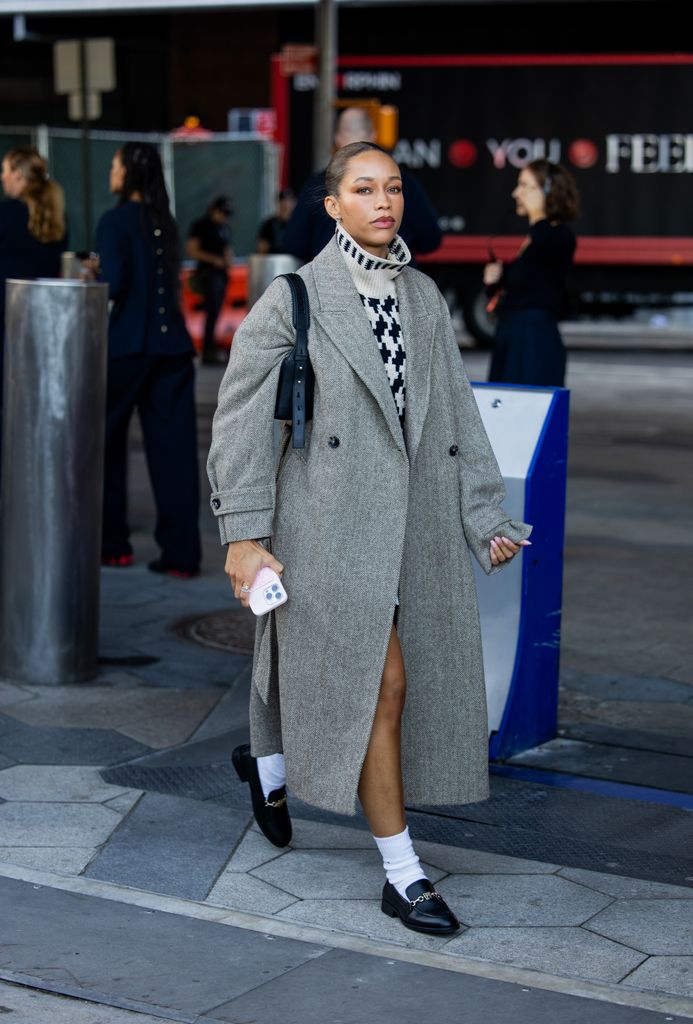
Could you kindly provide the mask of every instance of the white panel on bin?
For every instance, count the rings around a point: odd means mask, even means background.
[[[504,479],[506,494],[504,508],[511,519],[522,520],[524,516],[526,480],[553,397],[553,391],[521,390],[483,386],[473,388],[483,422]],[[500,573],[489,577],[474,563],[482,631],[482,640],[490,733],[499,730],[512,678],[519,633],[522,589],[522,565],[519,557]]]

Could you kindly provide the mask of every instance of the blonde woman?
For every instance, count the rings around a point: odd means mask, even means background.
[[[2,402],[2,378],[5,314],[5,281],[9,278],[57,277],[60,273],[60,257],[66,246],[65,202],[62,188],[49,177],[46,160],[32,147],[20,147],[8,151],[2,159],[1,180],[5,198],[0,204],[0,407]]]

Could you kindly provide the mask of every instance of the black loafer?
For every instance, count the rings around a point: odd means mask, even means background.
[[[286,847],[290,842],[292,834],[292,827],[287,805],[286,788],[282,787],[270,793],[267,800],[263,793],[257,768],[257,759],[251,755],[249,744],[243,744],[234,750],[232,756],[233,765],[240,779],[248,783],[250,787],[253,811],[256,822],[267,839],[274,845],[280,848]]]
[[[406,888],[407,899],[404,899],[390,883],[386,882],[383,888],[381,910],[390,917],[399,917],[405,927],[418,932],[431,935],[452,935],[460,929],[460,923],[442,898],[427,879],[419,879]]]

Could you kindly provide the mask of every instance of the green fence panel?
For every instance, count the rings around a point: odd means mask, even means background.
[[[174,142],[173,147],[173,159],[176,215],[183,240],[194,221],[203,215],[210,202],[218,195],[226,195],[231,199],[235,211],[231,221],[232,243],[236,256],[243,257],[254,251],[259,224],[265,215],[264,186],[266,149],[263,143],[251,141],[197,141],[193,142]]]

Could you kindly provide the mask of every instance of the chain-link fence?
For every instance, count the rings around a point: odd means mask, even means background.
[[[225,133],[217,133],[203,139],[175,139],[168,135],[92,131],[88,137],[89,188],[85,188],[82,131],[64,128],[0,126],[0,156],[15,146],[33,145],[47,158],[51,174],[65,189],[70,248],[77,251],[94,249],[94,229],[99,217],[116,202],[108,189],[110,163],[116,150],[127,141],[148,141],[159,148],[173,211],[184,240],[193,221],[202,216],[211,200],[220,193],[231,197],[235,210],[231,225],[235,254],[242,258],[254,251],[259,224],[274,208],[278,181],[279,146],[263,140],[239,140]],[[93,228],[87,232],[88,221]]]

